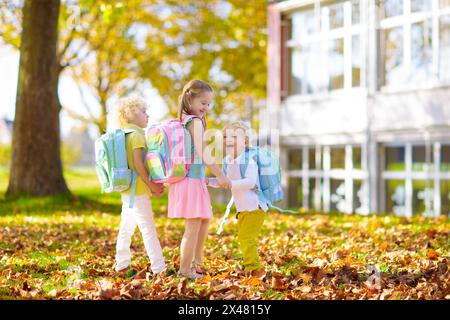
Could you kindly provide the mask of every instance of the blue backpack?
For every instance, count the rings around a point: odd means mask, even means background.
[[[122,192],[128,189],[131,183],[130,203],[129,208],[133,207],[137,178],[137,172],[129,169],[127,161],[126,146],[125,138],[126,134],[136,131],[133,129],[124,130],[118,129],[113,132],[107,133],[104,134],[95,141],[95,156],[96,172],[102,188],[102,192],[106,193],[117,192]]]
[[[277,156],[269,150],[258,147],[249,147],[244,154],[244,161],[240,165],[240,171],[241,177],[244,177],[250,160],[251,158],[257,163],[258,169],[259,184],[253,191],[258,194],[258,196],[261,202],[265,203],[270,207],[280,212],[298,214],[295,211],[282,209],[273,204],[283,199],[284,195],[281,182],[281,167]],[[232,196],[229,202],[223,219],[218,230],[218,234],[220,234],[227,219],[231,209],[234,200]],[[227,164],[224,158],[223,167],[222,166],[225,176],[227,173]]]

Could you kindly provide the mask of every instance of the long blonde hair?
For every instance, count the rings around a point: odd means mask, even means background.
[[[190,100],[200,95],[205,92],[214,92],[211,86],[207,83],[201,80],[193,79],[186,84],[183,88],[182,94],[178,97],[178,111],[179,109],[178,116],[181,122],[183,114],[189,115],[193,115],[192,111],[190,107]],[[203,124],[206,128],[206,119],[202,118]]]

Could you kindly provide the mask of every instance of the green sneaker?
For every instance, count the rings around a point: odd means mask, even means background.
[[[116,272],[115,277],[127,278],[131,278],[135,276],[138,273],[136,269],[134,269],[129,266]]]

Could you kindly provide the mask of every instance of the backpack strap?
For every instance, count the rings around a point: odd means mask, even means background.
[[[268,206],[276,210],[281,213],[288,213],[297,214],[300,212],[292,211],[294,210],[283,209],[274,205],[269,202],[267,202]]]
[[[257,163],[258,163],[257,157],[257,153],[251,153],[255,150],[248,147],[244,153],[244,159],[243,163],[240,164],[240,170],[241,178],[244,178],[251,158],[252,159]],[[261,188],[259,179],[258,178],[258,183],[255,188],[251,190],[258,195],[259,200],[267,204],[270,203],[265,198],[263,195]],[[258,168],[258,177],[259,175],[259,166]]]
[[[256,163],[257,161],[257,159],[255,159],[255,155],[250,155],[251,149],[247,148],[244,152],[244,162],[240,164],[240,170],[241,178],[244,178],[251,158],[255,160]]]
[[[131,187],[130,193],[130,197],[129,208],[133,208],[134,204],[134,200],[136,191],[137,179],[137,172],[134,170],[132,170]],[[130,128],[123,130],[125,135],[135,132],[137,130]]]
[[[130,128],[126,129],[123,130],[125,134],[131,133],[136,131],[136,129]]]
[[[133,208],[134,204],[135,192],[136,192],[137,176],[137,172],[133,170],[132,172],[132,176],[130,196],[129,208]]]
[[[138,175],[136,170],[131,170],[132,172],[131,188],[130,193],[130,199],[129,208],[132,208],[134,204],[134,200],[136,191],[136,187],[137,183]],[[145,153],[143,156],[143,161],[145,161]]]
[[[231,208],[234,202],[234,198],[233,195],[227,205],[225,213],[220,224],[219,228],[217,232],[217,235],[219,235],[222,233],[223,229],[224,226],[227,220],[231,210]]]
[[[187,127],[187,126],[192,120],[196,118],[201,120],[204,128],[205,126],[205,125],[202,118],[199,117],[194,115],[183,115],[181,121],[184,126]]]

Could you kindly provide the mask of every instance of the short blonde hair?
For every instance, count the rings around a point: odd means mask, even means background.
[[[224,134],[227,129],[243,129],[248,137],[250,134],[250,127],[246,122],[242,121],[233,121],[233,122],[226,124],[223,129],[223,132]]]
[[[251,129],[250,125],[246,122],[238,120],[239,121],[234,121],[225,125],[222,132],[225,137],[226,130],[229,129],[240,129],[244,130],[246,139],[246,143],[247,147],[249,146],[250,142],[250,134]]]
[[[127,97],[119,99],[117,103],[115,109],[115,115],[118,126],[121,128],[125,127],[129,122],[130,118],[139,111],[145,111],[148,107],[146,103],[142,98],[138,97]]]

